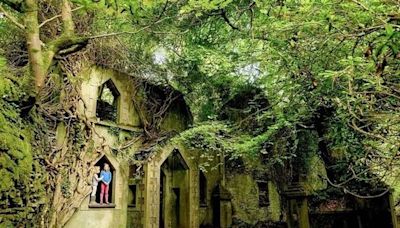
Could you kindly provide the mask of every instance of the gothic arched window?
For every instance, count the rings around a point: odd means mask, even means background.
[[[116,122],[118,118],[117,119],[118,113],[118,103],[120,95],[120,94],[116,87],[110,78],[109,80],[104,83],[100,86],[99,93],[97,101],[96,110],[96,115],[100,120]]]

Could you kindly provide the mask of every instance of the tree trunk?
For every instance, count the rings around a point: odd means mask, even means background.
[[[24,21],[26,29],[25,29],[29,60],[30,64],[30,69],[33,76],[35,80],[35,93],[37,94],[44,85],[46,74],[47,69],[45,69],[42,52],[42,43],[40,39],[40,33],[38,19],[38,4],[37,0],[26,0],[25,2],[26,12],[24,16]]]
[[[72,17],[72,13],[71,6],[68,0],[63,0],[62,5],[62,14],[61,12],[63,24],[63,36],[72,36],[74,33],[74,23]]]

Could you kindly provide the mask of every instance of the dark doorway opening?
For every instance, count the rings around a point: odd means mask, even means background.
[[[165,227],[184,228],[189,227],[189,219],[190,213],[189,208],[189,168],[179,151],[175,149],[168,157],[161,166],[160,192],[160,214],[159,227]]]

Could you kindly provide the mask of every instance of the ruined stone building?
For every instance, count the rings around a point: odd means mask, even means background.
[[[143,161],[141,167],[130,165],[128,161],[120,158],[109,149],[99,156],[95,165],[101,167],[107,162],[110,166],[113,177],[110,187],[110,204],[98,205],[99,189],[97,191],[96,204],[91,204],[89,197],[80,207],[69,222],[66,227],[214,227],[228,227],[232,222],[233,210],[244,221],[263,221],[269,218],[275,221],[280,221],[280,201],[276,186],[272,182],[262,181],[258,182],[249,175],[238,175],[234,176],[226,175],[223,165],[215,165],[212,170],[200,169],[202,161],[211,157],[202,158],[200,151],[192,151],[186,148],[178,141],[168,141],[150,153],[144,152],[142,142],[137,141],[130,146],[129,150],[136,151],[136,159]],[[126,136],[141,135],[143,122],[138,105],[133,103],[132,97],[139,96],[133,88],[128,76],[114,71],[96,68],[87,71],[81,87],[83,101],[81,105],[80,113],[96,124],[95,142],[99,144],[106,144],[111,148]],[[171,105],[161,125],[161,130],[178,132],[187,128],[191,121],[191,115],[186,106],[182,97],[178,97]],[[223,162],[221,156],[215,156],[209,162],[217,164]]]
[[[66,226],[71,227],[135,227],[159,228],[220,227],[230,227],[234,224],[243,227],[254,227],[262,224],[266,227],[310,227],[310,219],[313,215],[308,209],[307,192],[325,188],[327,183],[318,179],[317,172],[324,175],[323,166],[317,157],[311,158],[314,163],[313,169],[309,170],[294,183],[283,188],[264,173],[256,173],[240,172],[248,162],[238,159],[231,159],[229,163],[224,156],[217,153],[204,155],[203,151],[190,149],[177,139],[168,140],[161,143],[155,142],[153,147],[148,147],[148,143],[140,140],[131,140],[121,149],[121,142],[142,135],[144,122],[155,113],[147,113],[140,108],[145,98],[141,94],[145,85],[135,86],[128,75],[96,67],[84,72],[81,90],[82,101],[79,112],[89,120],[94,122],[96,127],[95,142],[100,146],[104,146],[105,150],[98,157],[94,165],[103,167],[105,163],[109,163],[112,176],[109,192],[110,204],[99,204],[99,188],[96,194],[96,203],[90,202],[90,196],[82,203]],[[160,131],[173,133],[182,132],[190,126],[192,119],[190,112],[182,96],[177,92],[171,102],[159,127]],[[163,97],[161,90],[155,86],[149,90],[153,97]],[[134,165],[124,154],[115,153],[114,148],[125,152],[141,165]],[[390,213],[382,214],[390,217]]]

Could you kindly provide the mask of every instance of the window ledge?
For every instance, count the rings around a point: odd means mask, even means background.
[[[95,203],[97,204],[92,203],[94,204],[89,204],[89,208],[115,208],[116,206],[114,203],[104,204]]]

